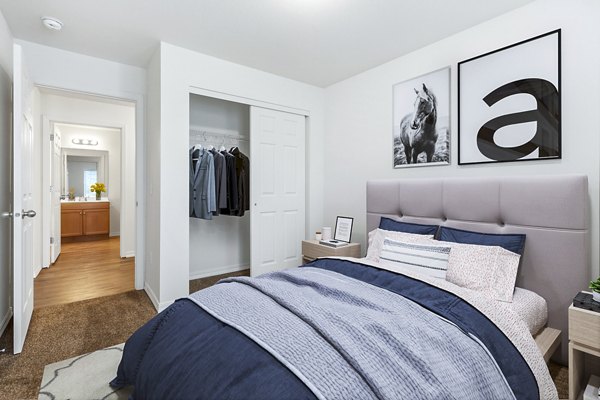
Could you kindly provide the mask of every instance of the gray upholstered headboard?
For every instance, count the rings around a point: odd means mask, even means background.
[[[429,223],[488,233],[526,233],[526,243],[517,281],[517,286],[534,291],[547,300],[549,312],[548,326],[562,330],[562,347],[553,359],[566,364],[568,347],[568,308],[574,296],[589,284],[590,265],[589,240],[589,203],[587,177],[582,175],[564,175],[558,176],[500,177],[420,179],[404,179],[367,182],[367,231],[377,228],[381,215],[408,222]]]

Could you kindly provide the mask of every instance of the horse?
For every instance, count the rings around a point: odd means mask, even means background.
[[[436,128],[437,116],[437,101],[433,92],[423,83],[421,90],[414,89],[417,95],[414,104],[414,109],[413,113],[408,114],[401,119],[400,130],[400,139],[404,147],[407,164],[416,164],[418,156],[424,151],[426,154],[427,162],[431,162],[435,151],[435,147],[438,137]]]

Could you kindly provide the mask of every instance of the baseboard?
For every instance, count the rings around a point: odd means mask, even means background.
[[[39,266],[34,267],[33,275],[34,279],[36,278],[41,271],[42,267],[38,265]]]
[[[249,264],[243,264],[239,265],[235,265],[216,268],[209,270],[198,272],[190,272],[190,276],[189,279],[191,280],[203,278],[211,276],[225,274],[229,273],[242,271],[250,268]]]
[[[0,337],[2,336],[4,332],[7,327],[9,322],[13,315],[12,308],[13,307],[8,307],[7,311],[5,315],[0,322]]]
[[[135,257],[135,251],[129,251],[125,253],[120,257],[123,258],[128,258]]]
[[[155,309],[159,312],[163,311],[166,308],[171,304],[173,303],[173,301],[169,301],[161,303],[159,301],[157,297],[149,285],[145,281],[144,285],[144,289],[146,293],[150,299]]]
[[[120,232],[110,232],[109,235],[109,237],[118,237],[120,236]]]

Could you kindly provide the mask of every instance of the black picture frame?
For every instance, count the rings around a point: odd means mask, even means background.
[[[392,85],[392,127],[393,149],[393,168],[398,168],[451,165],[451,66],[447,66]],[[432,104],[432,109],[426,111],[425,117],[416,118],[418,109],[426,103]],[[419,146],[407,149],[404,147],[410,143],[415,134],[421,137]],[[432,148],[426,144],[430,141],[434,142]],[[419,103],[418,99],[426,99],[427,102]],[[411,154],[416,157],[417,161],[411,160]],[[421,121],[413,127],[411,122]],[[428,160],[428,150],[431,155],[431,160]],[[420,152],[413,154],[415,149]],[[435,141],[431,140],[435,134]]]
[[[350,243],[351,239],[353,224],[353,217],[337,216],[336,218],[336,222],[333,239],[341,242]],[[343,230],[339,233],[338,228],[344,227],[342,226],[346,226]],[[349,223],[349,229],[346,228]],[[348,230],[348,234],[346,235],[346,230]]]
[[[562,159],[561,49],[561,29],[556,29],[552,31],[458,62],[457,83],[458,100],[457,104],[458,118],[457,124],[458,132],[458,165],[465,165],[527,161],[553,160]],[[470,78],[462,75],[463,69],[470,63],[483,61],[486,57],[493,56],[548,37],[556,34],[556,50],[557,56],[550,68],[556,68],[556,83],[542,79],[533,78],[529,75],[515,81],[505,82],[488,93],[482,98],[466,99],[463,83]],[[503,99],[510,97],[515,94],[529,94],[536,100],[537,108],[526,108],[507,114],[496,116],[486,122],[475,132],[470,126],[467,130],[465,124],[466,114],[474,110],[466,110],[463,101],[480,101],[491,107]],[[532,139],[521,144],[504,147],[495,143],[493,134],[505,126],[521,124],[534,121],[533,114],[537,116],[535,133]],[[475,159],[465,154],[471,154],[475,152],[473,146],[498,156],[489,158],[482,152],[477,156],[484,159]],[[528,63],[510,63],[500,66],[504,69],[517,68]],[[540,92],[547,93],[549,89],[548,83],[553,84],[557,92],[541,96]],[[539,157],[530,157],[534,151],[538,151]],[[472,147],[467,149],[466,142]],[[530,92],[537,91],[537,96]]]

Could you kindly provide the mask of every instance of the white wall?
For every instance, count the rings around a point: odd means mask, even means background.
[[[201,54],[165,43],[161,43],[160,73],[161,79],[160,116],[160,177],[154,180],[160,181],[160,236],[158,242],[148,240],[148,248],[160,248],[160,257],[153,267],[159,270],[160,278],[159,308],[164,307],[177,298],[188,294],[189,254],[189,230],[184,228],[189,225],[188,208],[188,171],[189,95],[191,87],[268,103],[309,111],[307,147],[307,153],[311,155],[311,160],[307,164],[307,233],[322,225],[322,139],[324,132],[323,89]]]
[[[564,1],[556,0],[540,0],[341,82],[326,88],[325,187],[325,222],[330,225],[334,224],[336,215],[355,216],[354,240],[361,241],[365,253],[366,207],[365,182],[370,179],[393,178],[412,178],[448,176],[491,176],[583,173],[588,175],[591,204],[591,221],[592,247],[591,274],[598,276],[599,195],[600,161],[598,154],[600,146],[600,91],[600,51],[600,29],[597,18],[600,13],[600,2],[589,0]],[[457,166],[457,62],[558,28],[562,28],[562,160],[532,162],[462,166]],[[392,169],[392,85],[448,65],[452,66],[451,92],[452,96],[451,123],[451,166],[396,169]]]
[[[147,217],[145,258],[146,262],[144,287],[155,307],[159,309],[159,301],[161,293],[161,277],[160,262],[161,250],[160,246],[161,228],[160,214],[161,198],[161,148],[160,144],[161,138],[161,88],[162,84],[161,73],[161,51],[160,46],[153,56],[148,66],[147,73],[147,125],[146,158],[147,186],[146,213]]]
[[[134,170],[122,171],[121,165],[123,158],[131,155],[123,155],[121,151],[121,131],[113,129],[86,128],[66,125],[60,125],[62,149],[71,149],[104,151],[108,152],[108,178],[106,182],[99,180],[107,185],[107,192],[102,195],[110,200],[110,236],[119,236],[121,231],[121,214],[125,215],[125,219],[131,221],[135,208],[133,186],[123,186],[129,197],[129,204],[123,203],[122,188],[122,175],[128,174],[130,179],[134,174]],[[124,250],[129,253],[134,253],[135,231],[131,229],[123,229],[123,245],[127,246]],[[81,145],[72,143],[72,140],[77,138],[98,140],[98,146]],[[133,119],[133,109],[129,107],[125,112],[129,111],[131,121]],[[71,175],[69,185],[72,186]]]
[[[0,212],[9,211],[12,200],[12,195],[10,174],[11,168],[11,141],[12,133],[11,129],[12,107],[12,65],[13,61],[12,50],[12,36],[3,16],[0,11],[0,141]],[[1,337],[12,315],[11,309],[12,303],[12,294],[11,251],[11,226],[10,219],[0,217],[0,335]]]
[[[60,130],[62,135],[61,140],[63,148],[90,149],[90,146],[72,144],[72,138],[95,138],[100,143],[92,149],[109,151],[109,199],[111,203],[111,235],[121,235],[121,256],[131,257],[135,255],[135,214],[136,210],[135,203],[136,198],[135,187],[135,110],[132,105],[116,104],[105,101],[98,101],[75,97],[59,95],[42,91],[42,113],[48,120],[59,123],[83,124],[99,127],[110,127],[124,130],[121,134],[115,129],[80,128],[61,125]],[[121,135],[124,135],[125,148],[121,149]],[[124,217],[123,230],[120,221],[121,212]],[[125,180],[122,193],[121,172]]]
[[[250,265],[250,212],[241,217],[222,215],[216,216],[211,220],[205,220],[194,218],[189,219],[190,262],[189,273],[191,279],[248,269]],[[230,140],[222,141],[218,135],[208,135],[205,142],[204,137],[192,135],[189,145],[200,144],[204,146],[212,145],[217,148],[237,146],[244,154],[249,155],[250,106],[246,105],[203,96],[190,95],[190,125],[195,128],[224,134],[243,136],[246,140],[234,141]]]
[[[135,158],[128,158],[124,164],[125,169],[130,162],[136,166],[136,176],[134,181],[127,182],[128,187],[135,187],[137,206],[136,213],[138,217],[128,224],[137,228],[136,247],[140,249],[145,248],[145,206],[146,180],[145,157],[145,110],[146,70],[142,68],[131,66],[20,40],[16,40],[22,46],[28,62],[29,75],[33,82],[37,85],[130,100],[136,103],[135,112],[135,135],[132,139],[135,144]],[[136,269],[135,288],[143,289],[144,279],[145,253],[136,254]],[[122,152],[128,152],[125,147]]]

